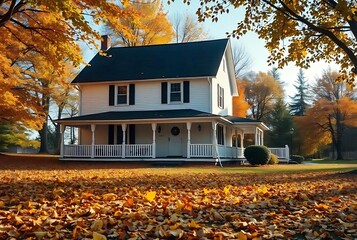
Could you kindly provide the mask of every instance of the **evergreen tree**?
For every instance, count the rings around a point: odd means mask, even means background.
[[[301,116],[305,115],[305,113],[309,105],[308,102],[310,98],[310,96],[308,92],[308,88],[307,81],[304,75],[304,73],[302,69],[300,69],[297,76],[296,85],[293,86],[296,88],[297,92],[293,97],[290,97],[292,102],[290,105],[290,111],[292,115],[297,116]]]
[[[293,126],[292,116],[290,114],[285,103],[284,102],[282,98],[280,98],[276,103],[269,116],[268,123],[271,130],[268,134],[267,139],[267,145],[271,146],[272,147],[282,147],[291,142],[291,135],[290,130]]]

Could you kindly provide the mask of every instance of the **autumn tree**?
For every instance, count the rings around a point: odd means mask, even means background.
[[[5,149],[11,146],[29,147],[33,147],[35,148],[39,147],[39,141],[30,139],[30,132],[20,124],[14,123],[7,123],[9,124],[0,125],[0,149]]]
[[[173,26],[175,34],[175,39],[176,43],[190,42],[200,40],[207,38],[208,34],[205,30],[202,24],[198,22],[194,15],[187,13],[184,15],[176,15],[172,22],[173,22]]]
[[[286,66],[288,62],[295,62],[296,65],[303,68],[308,68],[311,63],[321,60],[329,62],[335,62],[341,66],[341,74],[338,78],[345,81],[350,84],[354,83],[357,72],[357,8],[355,0],[350,0],[338,1],[334,0],[318,1],[298,1],[276,0],[248,1],[200,0],[200,7],[197,11],[200,21],[210,18],[213,21],[218,21],[219,15],[227,13],[233,8],[245,8],[245,15],[243,19],[237,23],[237,28],[230,34],[235,37],[239,37],[250,31],[256,32],[260,38],[265,40],[267,48],[271,54],[268,60],[269,64],[276,64],[280,67]],[[183,1],[189,3],[191,1]]]
[[[232,104],[233,110],[233,116],[241,117],[246,118],[247,116],[247,111],[248,111],[250,107],[248,103],[246,102],[245,97],[246,99],[245,92],[245,82],[238,80],[236,80],[237,87],[238,91],[238,96],[233,96]]]
[[[257,73],[251,73],[247,75],[243,80],[245,83],[245,90],[246,100],[249,104],[252,118],[259,121],[266,120],[268,115],[274,106],[277,100],[281,98],[283,94],[282,88],[279,82],[274,79],[270,74],[261,72]]]
[[[356,95],[355,91],[351,90],[343,83],[336,84],[335,80],[338,73],[327,69],[319,79],[318,77],[316,84],[313,88],[313,92],[316,97],[316,99],[312,107],[307,111],[306,116],[303,121],[304,123],[303,127],[305,132],[310,131],[310,134],[314,134],[314,139],[311,140],[316,142],[316,137],[319,134],[327,134],[337,154],[337,159],[343,159],[342,149],[343,151],[343,137],[346,126],[357,126],[357,103],[355,99]]]
[[[309,92],[307,81],[304,75],[304,73],[302,69],[300,69],[297,76],[297,79],[294,86],[297,92],[293,97],[290,97],[291,101],[290,106],[290,111],[292,115],[297,116],[301,116],[305,115],[305,113],[309,105],[308,102],[309,102],[311,98]]]
[[[124,0],[118,5],[110,1],[91,1],[87,0],[77,1],[65,0],[56,2],[36,0],[32,1],[18,0],[0,1],[0,87],[0,124],[6,124],[10,122],[18,122],[30,128],[39,130],[46,118],[45,109],[39,104],[41,100],[36,92],[42,87],[37,78],[30,77],[31,66],[40,56],[43,65],[42,69],[44,73],[37,71],[31,73],[39,76],[46,75],[49,68],[55,76],[61,78],[65,63],[70,63],[77,66],[83,62],[81,51],[78,43],[83,42],[94,47],[100,36],[93,26],[102,22],[114,22],[112,26],[125,32],[127,27],[117,22],[116,20],[129,15],[134,19],[137,13],[122,10],[125,6],[130,5],[129,1]]]
[[[112,45],[117,47],[117,45],[130,47],[131,46],[137,46],[157,44],[167,43],[172,41],[174,36],[174,31],[171,23],[168,19],[167,13],[163,11],[161,0],[146,1],[144,0],[131,1],[131,4],[125,7],[123,12],[135,12],[137,16],[128,15],[116,20],[127,28],[123,29],[119,29],[111,22],[107,22],[106,29],[112,37]]]

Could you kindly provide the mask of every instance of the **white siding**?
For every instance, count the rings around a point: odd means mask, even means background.
[[[112,111],[129,111],[152,110],[188,109],[193,109],[208,112],[210,111],[209,102],[210,97],[209,96],[210,93],[208,79],[200,79],[190,80],[190,103],[161,104],[161,81],[135,82],[135,105],[117,106],[109,106],[109,84],[95,84],[81,85],[81,91],[82,101],[81,105],[82,115],[101,112]]]
[[[212,78],[212,113],[225,116],[223,115],[232,115],[232,100],[231,89],[228,72],[227,67],[226,65],[225,70],[224,72],[223,68],[223,58],[216,78]],[[219,107],[218,106],[217,84],[224,88],[224,107],[223,109]]]

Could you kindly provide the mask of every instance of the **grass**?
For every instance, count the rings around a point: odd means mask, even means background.
[[[335,160],[327,158],[322,158],[324,159],[313,159],[312,161],[313,163],[324,164],[357,164],[357,160]]]
[[[54,170],[64,171],[69,170],[121,169],[134,169],[139,172],[151,172],[168,174],[181,172],[186,173],[217,173],[215,174],[226,173],[255,174],[268,174],[291,173],[325,172],[345,172],[357,169],[357,160],[334,161],[330,160],[313,160],[312,163],[319,163],[317,164],[289,164],[269,165],[256,167],[249,165],[242,165],[223,163],[223,168],[216,166],[212,163],[187,163],[181,166],[163,165],[156,165],[146,162],[85,162],[59,161],[58,156],[54,155],[28,154],[5,154],[0,154],[0,170],[45,170],[49,171]]]

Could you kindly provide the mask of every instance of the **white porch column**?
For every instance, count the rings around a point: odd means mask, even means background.
[[[60,130],[61,138],[60,153],[60,157],[63,158],[64,156],[64,134],[66,126],[61,124],[60,125]]]
[[[156,123],[152,123],[153,138],[152,145],[152,158],[156,158],[156,129],[157,125]]]
[[[125,152],[126,146],[125,148],[126,142],[126,130],[127,124],[121,124],[123,136],[122,141],[122,158],[125,158],[126,154]]]
[[[217,151],[217,143],[216,130],[217,124],[216,122],[212,122],[212,132],[213,130],[212,137],[212,152],[213,158],[216,158],[217,156],[216,149]]]
[[[238,157],[238,132],[236,127],[235,130],[235,141],[236,153],[235,157]]]
[[[239,157],[244,157],[244,149],[243,151],[244,147],[244,132],[242,131],[240,135],[241,136],[240,140],[241,150],[241,156]]]
[[[187,127],[187,158],[190,158],[190,153],[191,137],[191,124],[192,126],[191,122],[188,122],[186,123]]]
[[[95,124],[91,124],[92,141],[91,144],[91,158],[94,158],[95,152],[95,130],[96,126]]]
[[[260,139],[261,145],[264,145],[264,131],[260,129],[260,135],[261,133],[260,137],[261,135],[261,141]]]
[[[258,131],[257,127],[256,129],[255,127],[255,139],[254,143],[255,145],[259,145]]]

